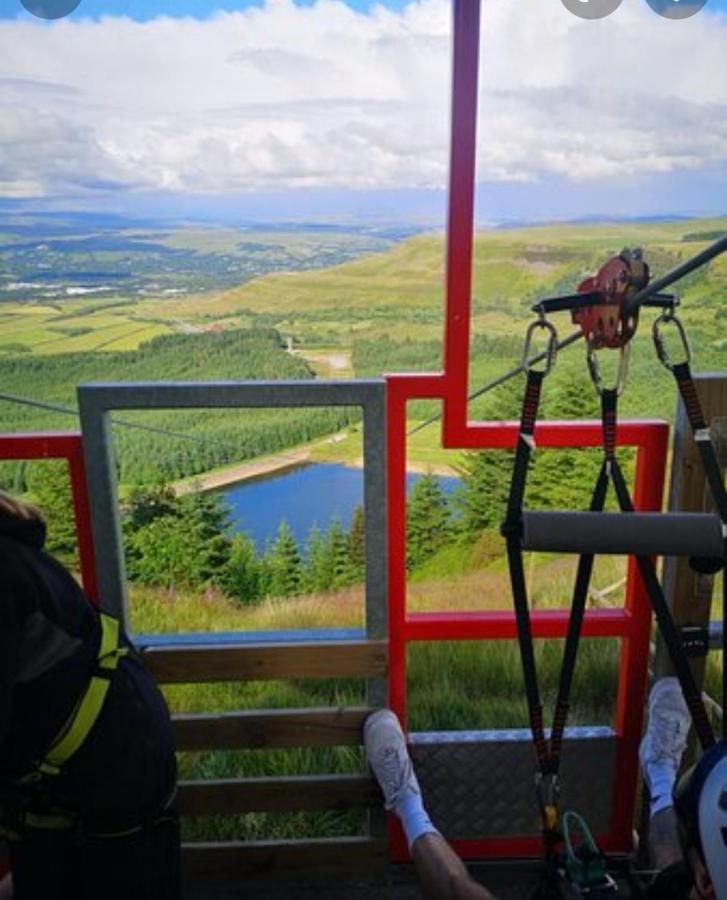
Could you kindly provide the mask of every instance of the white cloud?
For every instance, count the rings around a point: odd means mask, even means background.
[[[161,18],[143,24],[119,18],[38,23],[21,20],[0,23],[0,193],[15,196],[67,195],[109,189],[215,192],[322,187],[441,187],[446,181],[450,74],[450,0],[418,0],[397,13],[378,6],[365,16],[334,0],[319,0],[313,7],[296,7],[291,0],[270,0],[266,6],[204,20]],[[724,166],[727,161],[727,18],[706,13],[675,22],[655,16],[644,3],[626,0],[615,15],[595,22],[576,19],[554,0],[536,4],[486,0],[483,28],[479,169],[480,180],[529,180],[553,174],[577,180]]]

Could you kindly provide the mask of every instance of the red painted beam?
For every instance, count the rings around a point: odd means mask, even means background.
[[[498,611],[439,613],[409,613],[405,619],[404,636],[409,641],[466,640],[513,640],[517,637],[516,620],[513,611]],[[588,610],[585,615],[582,633],[583,637],[601,638],[626,636],[630,633],[632,618],[631,612],[623,608]],[[531,617],[533,638],[564,638],[568,629],[569,610],[533,610]]]

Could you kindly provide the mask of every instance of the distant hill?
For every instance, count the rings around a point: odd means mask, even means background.
[[[247,329],[195,335],[169,335],[156,338],[136,350],[123,353],[85,353],[23,356],[0,360],[0,382],[4,393],[76,408],[76,385],[91,381],[254,379],[299,379],[313,376],[305,361],[286,352],[275,330]],[[142,413],[120,412],[114,417],[175,432],[167,435],[120,426],[114,429],[118,442],[121,480],[126,482],[170,480],[199,473],[224,463],[252,458],[337,430],[349,420],[345,410],[219,410],[158,411]],[[0,430],[4,432],[76,428],[74,416],[0,400]],[[5,464],[5,481],[16,478],[18,466]]]

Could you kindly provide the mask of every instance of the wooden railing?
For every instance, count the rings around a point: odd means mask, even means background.
[[[387,670],[387,642],[380,640],[353,640],[229,645],[156,646],[142,649],[144,660],[160,683],[169,684],[257,680],[359,678],[367,680],[385,678]],[[343,873],[378,870],[386,866],[387,845],[375,814],[365,834],[334,838],[256,841],[188,842],[183,845],[184,874],[189,881],[239,882],[253,875],[312,872]],[[275,709],[175,716],[173,722],[178,750],[187,751],[361,746],[363,721],[373,708],[366,706]],[[382,810],[381,794],[372,777],[363,771],[357,774],[303,775],[182,781],[179,790],[179,808],[183,816],[235,815],[252,812],[273,813],[313,811]]]

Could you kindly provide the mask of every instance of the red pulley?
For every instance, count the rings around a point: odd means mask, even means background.
[[[579,325],[591,349],[596,350],[604,347],[617,348],[625,346],[635,333],[638,322],[638,311],[627,316],[623,312],[624,300],[647,285],[649,280],[649,267],[643,260],[641,250],[626,250],[606,262],[596,274],[584,280],[578,287],[579,294],[598,294],[599,301],[572,310],[572,321]]]

